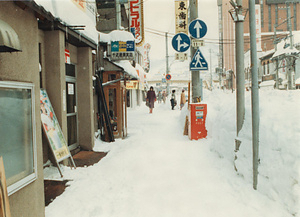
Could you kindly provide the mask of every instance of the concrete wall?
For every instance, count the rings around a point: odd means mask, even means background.
[[[12,217],[41,217],[45,216],[44,207],[44,196],[43,173],[43,163],[41,131],[41,125],[39,97],[40,84],[39,79],[38,32],[37,20],[31,11],[21,9],[12,2],[1,2],[0,13],[0,19],[6,22],[15,30],[19,37],[22,49],[22,52],[8,53],[0,53],[0,80],[7,81],[13,81],[30,82],[35,85],[35,110],[36,129],[37,155],[37,173],[38,175],[37,180],[26,186],[10,196],[9,200]]]
[[[79,143],[82,148],[86,150],[92,150],[94,145],[94,119],[93,96],[93,82],[92,78],[93,74],[92,59],[92,52],[91,48],[85,47],[81,48],[78,48],[78,52],[77,77],[77,91],[78,105],[79,137]]]
[[[44,40],[45,44],[45,69],[46,89],[57,118],[60,124],[60,126],[65,137],[66,141],[68,141],[67,135],[67,122],[65,98],[66,96],[66,87],[65,64],[65,36],[62,31],[56,30],[58,31],[46,31]]]

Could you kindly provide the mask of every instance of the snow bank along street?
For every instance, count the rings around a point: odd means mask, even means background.
[[[67,167],[63,167],[65,179],[71,179],[70,185],[63,194],[55,199],[46,209],[46,217],[152,217],[156,216],[163,217],[201,216],[210,217],[278,217],[299,216],[299,170],[300,166],[299,135],[300,130],[299,123],[300,118],[299,91],[272,91],[260,92],[260,114],[261,118],[260,133],[260,156],[261,162],[259,167],[258,190],[253,190],[252,185],[251,101],[250,92],[246,92],[246,117],[242,135],[242,145],[240,150],[237,154],[238,159],[234,162],[235,114],[235,93],[217,91],[205,92],[205,101],[208,105],[207,127],[208,138],[197,141],[190,141],[187,136],[183,136],[183,125],[187,110],[170,110],[170,104],[168,100],[165,105],[156,103],[153,114],[149,114],[146,105],[136,109],[128,109],[129,137],[111,144],[96,141],[95,151],[109,151],[106,157],[93,166],[72,170]],[[57,170],[53,167],[45,169],[45,177],[59,177]],[[238,173],[234,169],[234,164],[238,168]]]

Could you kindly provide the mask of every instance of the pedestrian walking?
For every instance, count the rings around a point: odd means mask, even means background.
[[[155,91],[154,91],[152,86],[151,86],[149,91],[147,92],[147,96],[146,100],[148,104],[150,111],[149,113],[152,113],[153,112],[154,104],[155,100],[156,102],[156,96]]]
[[[161,103],[162,99],[162,94],[160,90],[157,97],[158,99],[158,103]]]
[[[170,98],[172,110],[174,110],[174,108],[177,104],[175,93],[175,90],[172,90],[171,99]]]
[[[181,95],[180,104],[180,110],[183,108],[186,102],[185,91],[183,88]]]
[[[167,95],[165,91],[163,91],[162,96],[163,101],[165,104],[166,100]]]

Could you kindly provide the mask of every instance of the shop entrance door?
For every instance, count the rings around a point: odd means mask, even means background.
[[[71,64],[66,64],[66,89],[67,97],[66,95],[67,114],[67,118],[68,138],[68,145],[70,150],[74,150],[75,149],[79,146],[78,141],[78,123],[77,102],[77,93],[76,80],[76,76],[75,65]]]

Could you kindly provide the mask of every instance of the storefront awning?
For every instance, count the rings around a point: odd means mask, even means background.
[[[13,28],[8,24],[5,22],[1,20],[0,21],[0,52],[12,52],[21,51],[21,47],[19,39],[17,34]]]

